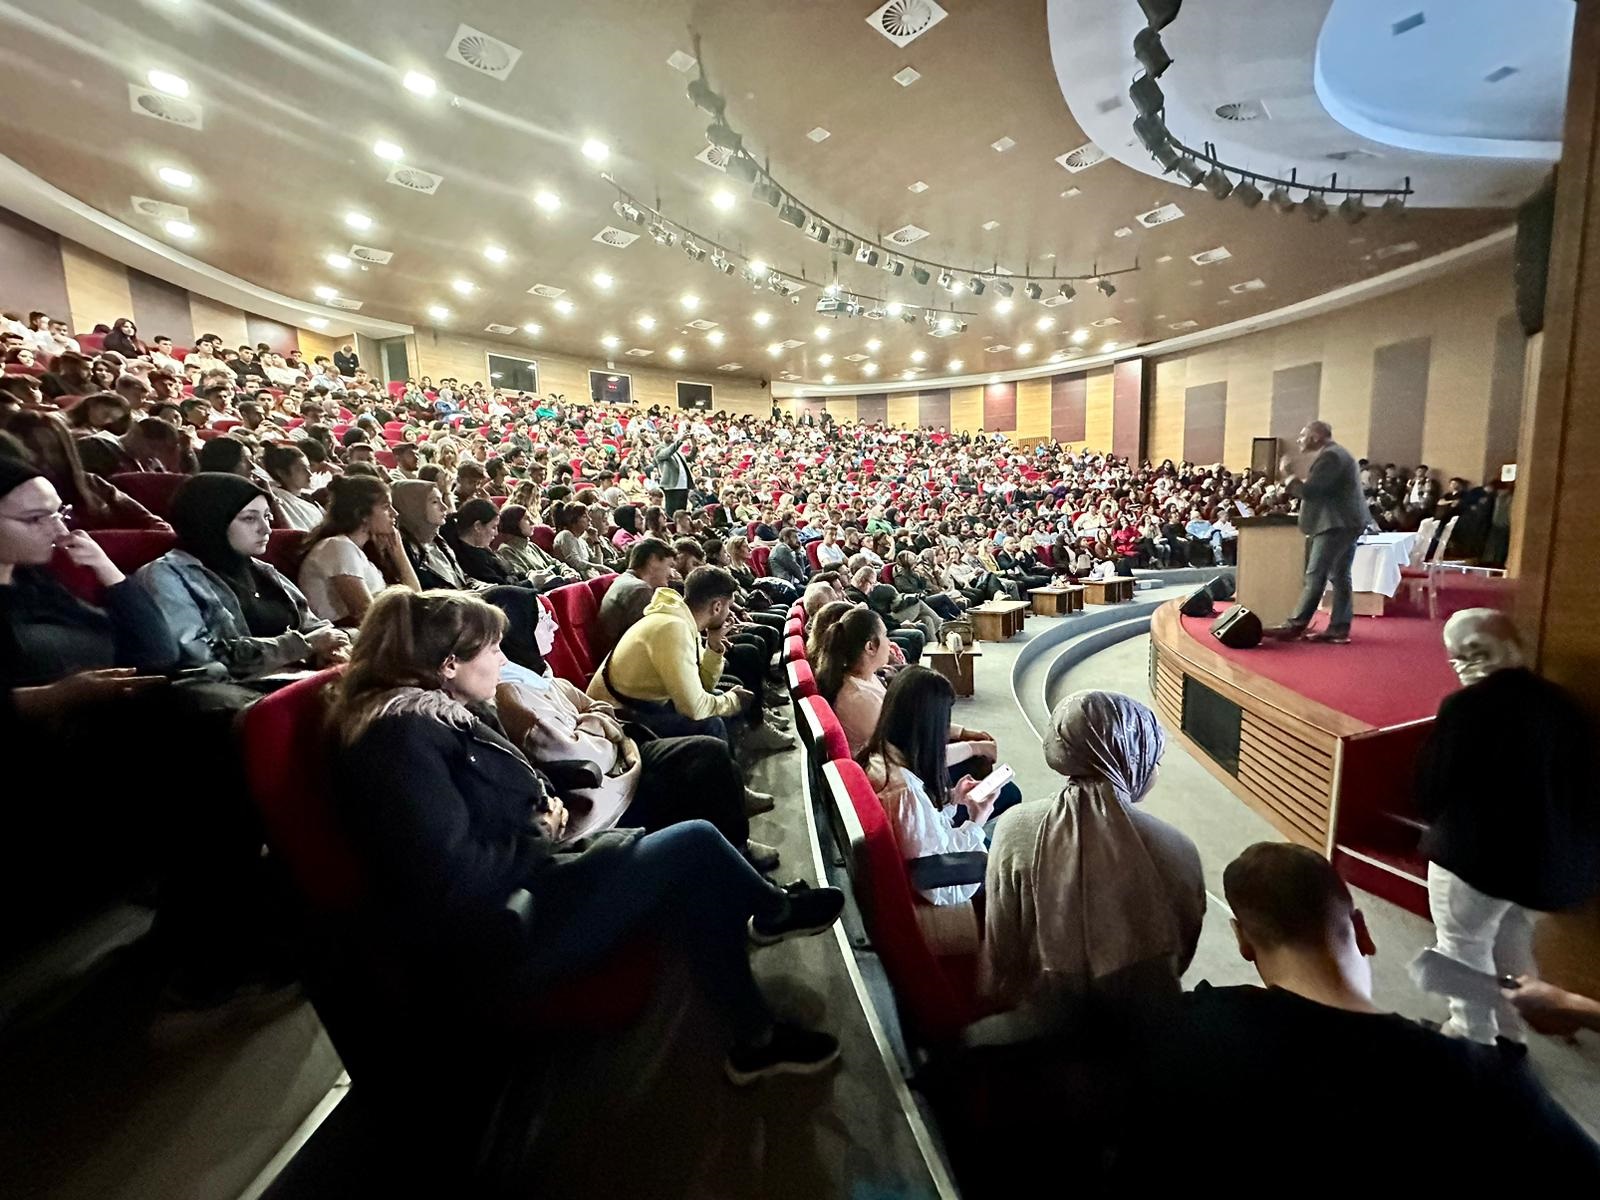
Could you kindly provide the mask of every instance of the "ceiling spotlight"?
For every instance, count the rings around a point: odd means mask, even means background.
[[[732,192],[726,189],[719,189],[712,193],[710,199],[713,206],[722,211],[727,211],[732,209],[736,203],[736,197]]]
[[[893,276],[898,277],[903,275],[905,268],[905,263],[901,260],[891,258],[886,260],[883,264],[883,269]]]
[[[968,290],[975,296],[981,295],[985,289],[985,285],[982,279],[977,276],[972,276],[967,283]]]
[[[924,362],[926,358],[926,352],[920,349],[912,351],[909,359],[916,364],[920,364]]]
[[[475,285],[470,281],[463,279],[457,279],[452,282],[452,288],[459,294],[464,296],[469,295],[475,290]]]
[[[1036,283],[1030,282],[1024,286],[1024,294],[1027,299],[1034,301],[1041,299],[1042,295],[1042,287]]]
[[[553,307],[561,316],[570,316],[575,310],[575,306],[571,301],[564,298],[554,300]]]
[[[581,150],[582,155],[587,159],[598,164],[605,162],[609,155],[609,148],[607,144],[595,138],[589,138],[582,143]]]
[[[597,287],[603,290],[607,290],[611,288],[614,282],[613,278],[609,273],[602,271],[597,271],[591,277],[593,284]]]
[[[1177,168],[1183,156],[1172,141],[1167,141],[1156,146],[1151,149],[1152,156],[1162,169],[1163,173],[1171,173]]]
[[[1314,223],[1323,220],[1328,215],[1329,209],[1321,194],[1316,192],[1310,192],[1301,203],[1301,207],[1310,221]]]
[[[1168,25],[1177,16],[1183,0],[1139,0],[1140,9],[1144,12],[1149,29],[1158,31]]]
[[[404,151],[402,147],[395,143],[385,140],[378,140],[373,145],[373,151],[376,156],[387,161],[398,161],[404,158]]]
[[[361,232],[369,231],[375,224],[370,216],[354,211],[346,213],[344,220],[348,228]]]
[[[1233,180],[1219,167],[1214,166],[1206,174],[1203,181],[1206,188],[1217,200],[1224,200],[1230,195],[1234,188]]]
[[[916,322],[917,318],[916,312],[908,309],[901,312],[900,318],[903,323],[912,324]]]
[[[941,271],[938,277],[938,286],[943,289],[948,290],[953,290],[956,286],[953,273],[947,269]]]
[[[703,76],[699,76],[690,82],[687,89],[687,96],[696,107],[714,116],[720,115],[724,108],[724,101],[710,86]]]
[[[958,326],[965,327],[952,316],[946,315],[939,318],[937,322],[937,327],[939,331],[947,333],[958,331]]]
[[[188,239],[194,237],[197,229],[191,224],[177,220],[169,220],[164,224],[164,228],[169,235],[181,239]]]
[[[1162,75],[1172,61],[1166,51],[1159,35],[1154,29],[1148,27],[1138,32],[1133,41],[1134,55],[1149,77],[1156,78]]]
[[[1197,186],[1204,181],[1207,173],[1205,168],[1189,156],[1184,155],[1173,170],[1185,184],[1192,187]]]
[[[954,372],[960,371],[964,365],[962,359],[951,359],[947,364],[947,370]]]
[[[1010,298],[1013,294],[1014,290],[1013,285],[1002,279],[996,279],[993,284],[994,289],[999,296],[1003,298]]]
[[[652,331],[656,325],[656,321],[654,317],[649,315],[641,315],[637,320],[637,324],[640,329],[646,332]]]
[[[437,83],[432,77],[417,71],[408,71],[403,78],[402,83],[406,90],[424,98],[432,97],[437,89]]]
[[[1164,95],[1153,75],[1145,74],[1135,79],[1128,89],[1128,94],[1140,116],[1152,116],[1161,112],[1164,108]]]
[[[1019,356],[1027,356],[1031,354],[1033,350],[1033,344],[1030,342],[1023,342],[1015,347],[1015,353]]]
[[[737,155],[743,153],[742,137],[719,118],[706,128],[705,134],[708,141],[713,145]]]
[[[687,293],[680,297],[680,305],[687,311],[694,311],[698,309],[700,302],[698,296],[692,293]]]
[[[668,349],[667,354],[670,359],[675,362],[683,360],[684,355],[684,351],[682,347],[678,346],[673,346]]]
[[[700,262],[705,260],[708,252],[696,243],[686,239],[682,244],[682,248],[689,259],[694,262]]]
[[[499,263],[504,263],[508,257],[508,252],[502,247],[495,245],[489,245],[484,247],[483,251],[484,257],[492,262]]]
[[[534,203],[542,210],[548,213],[552,213],[560,209],[561,201],[557,194],[547,189],[542,189],[534,194]]]
[[[620,199],[611,206],[614,212],[622,219],[630,223],[642,226],[648,222],[648,214],[628,200]]]
[[[784,348],[781,343],[770,343],[767,348],[768,354],[773,357],[779,357],[783,352]]]
[[[1367,215],[1367,210],[1360,197],[1356,195],[1349,195],[1338,207],[1339,216],[1352,225],[1365,219]]]
[[[1053,328],[1055,323],[1054,318],[1047,316],[1039,317],[1035,324],[1036,329],[1040,332],[1046,332]]]
[[[1296,203],[1285,186],[1279,184],[1270,194],[1269,201],[1273,208],[1282,213],[1290,212],[1296,207]]]
[[[758,176],[759,170],[755,162],[745,154],[739,154],[730,158],[724,168],[726,174],[741,182],[746,183],[754,181]]]
[[[876,338],[867,340],[866,349],[870,352],[877,352],[881,347],[881,341]]]
[[[819,341],[826,342],[831,337],[831,331],[825,326],[819,326],[814,329],[813,334],[814,338]]]
[[[751,193],[752,199],[758,202],[765,203],[774,208],[778,207],[782,200],[782,192],[767,179],[760,179],[753,185]]]
[[[900,316],[904,310],[904,306],[898,302],[891,301],[886,305],[885,310],[886,315],[891,318],[895,318]],[[876,347],[869,344],[869,348],[876,349]]]
[[[1101,277],[1094,281],[1095,288],[1108,298],[1114,295],[1117,289],[1113,283],[1105,277]]]
[[[912,276],[915,282],[919,285],[925,285],[929,282],[930,276],[930,272],[920,264],[913,267],[912,272]]]
[[[147,81],[152,88],[169,95],[180,98],[186,98],[189,93],[189,86],[186,80],[176,74],[158,69],[151,69],[147,75]]]
[[[194,183],[194,176],[190,173],[174,167],[165,166],[158,169],[158,177],[164,182],[172,186],[184,189],[192,187]]]
[[[778,211],[779,218],[798,229],[804,226],[806,219],[806,212],[792,201],[787,201]]]
[[[1004,315],[1012,311],[1013,307],[1013,301],[1006,298],[1001,298],[994,303],[993,310],[997,315]]]
[[[862,369],[863,374],[870,376],[877,375],[879,368],[878,364],[874,362],[868,362],[863,364]]]
[[[847,257],[854,257],[857,247],[857,242],[847,234],[840,234],[833,239],[832,249]]]
[[[522,331],[530,335],[536,335],[541,332],[542,327],[537,323],[529,322],[522,325]]]
[[[719,251],[711,256],[710,265],[717,271],[725,275],[732,274],[736,268],[734,263]]]
[[[659,245],[670,248],[674,243],[676,239],[675,233],[663,223],[658,220],[650,226],[648,231],[653,240]]]
[[[607,349],[614,349],[620,345],[620,339],[614,335],[607,334],[600,339],[602,346]]]
[[[1088,340],[1089,332],[1087,329],[1076,329],[1070,337],[1070,341],[1076,344],[1082,344]]]
[[[1398,214],[1404,211],[1405,205],[1405,201],[1403,197],[1398,195],[1388,196],[1381,206],[1382,211],[1387,214]]]
[[[1063,283],[1058,290],[1058,294],[1063,301],[1070,302],[1074,300],[1076,295],[1075,288],[1069,283]]]
[[[315,288],[313,293],[318,299],[326,302],[336,298],[338,294],[336,289],[325,286],[319,286]]]
[[[330,266],[336,269],[348,269],[351,265],[351,260],[346,256],[334,253],[326,255],[324,261]]]
[[[826,225],[818,221],[812,221],[806,229],[806,236],[820,243],[827,243],[831,237],[832,230]]]
[[[1250,180],[1242,180],[1233,188],[1232,196],[1248,209],[1256,207],[1263,198],[1260,189]]]
[[[1145,149],[1153,154],[1170,142],[1170,135],[1160,116],[1152,113],[1139,116],[1133,121],[1133,129],[1138,139]]]
[[[441,321],[447,319],[450,314],[448,309],[439,305],[431,305],[427,310],[429,317],[437,321]]]

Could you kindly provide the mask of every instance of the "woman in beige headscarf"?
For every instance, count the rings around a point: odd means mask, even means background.
[[[1153,711],[1128,697],[1100,690],[1070,694],[1056,706],[1043,739],[1046,761],[1068,781],[1055,800],[1022,803],[997,822],[986,874],[987,909],[981,984],[986,995],[1005,1005],[1069,1003],[1092,995],[1124,997],[1174,992],[1195,951],[1206,904],[1200,857],[1194,844],[1179,830],[1134,807],[1154,782],[1165,739]]]

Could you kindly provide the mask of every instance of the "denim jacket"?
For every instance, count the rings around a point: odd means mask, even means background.
[[[134,577],[153,597],[178,642],[181,668],[220,668],[216,672],[239,680],[267,675],[307,659],[312,653],[306,636],[331,624],[313,614],[299,588],[259,558],[252,563],[276,583],[293,602],[298,619],[296,626],[275,637],[251,636],[238,600],[226,582],[186,551],[174,549],[136,571]]]

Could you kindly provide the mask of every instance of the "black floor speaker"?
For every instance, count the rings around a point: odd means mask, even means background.
[[[1260,618],[1242,604],[1234,604],[1212,623],[1210,630],[1214,638],[1229,648],[1240,649],[1257,647],[1262,640],[1263,630]]]
[[[1235,594],[1235,587],[1234,576],[1230,574],[1222,574],[1209,581],[1205,588],[1217,602],[1226,602],[1232,600]]]
[[[1183,603],[1181,610],[1183,615],[1193,617],[1210,617],[1214,611],[1214,599],[1210,586],[1203,586],[1191,594]]]

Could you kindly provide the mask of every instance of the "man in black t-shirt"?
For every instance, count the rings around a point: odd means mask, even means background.
[[[1376,952],[1370,933],[1348,890],[1327,861],[1311,849],[1264,842],[1246,849],[1225,871],[1224,886],[1241,955],[1254,964],[1266,987],[1212,987],[1204,982],[1147,1035],[1143,1046],[1141,1120],[1153,1143],[1122,1157],[1131,1182],[1155,1186],[1232,1179],[1282,1190],[1400,1195],[1491,1196],[1540,1178],[1558,1182],[1563,1195],[1593,1195],[1600,1186],[1600,1149],[1532,1077],[1524,1053],[1451,1039],[1373,1004],[1368,958]]]

